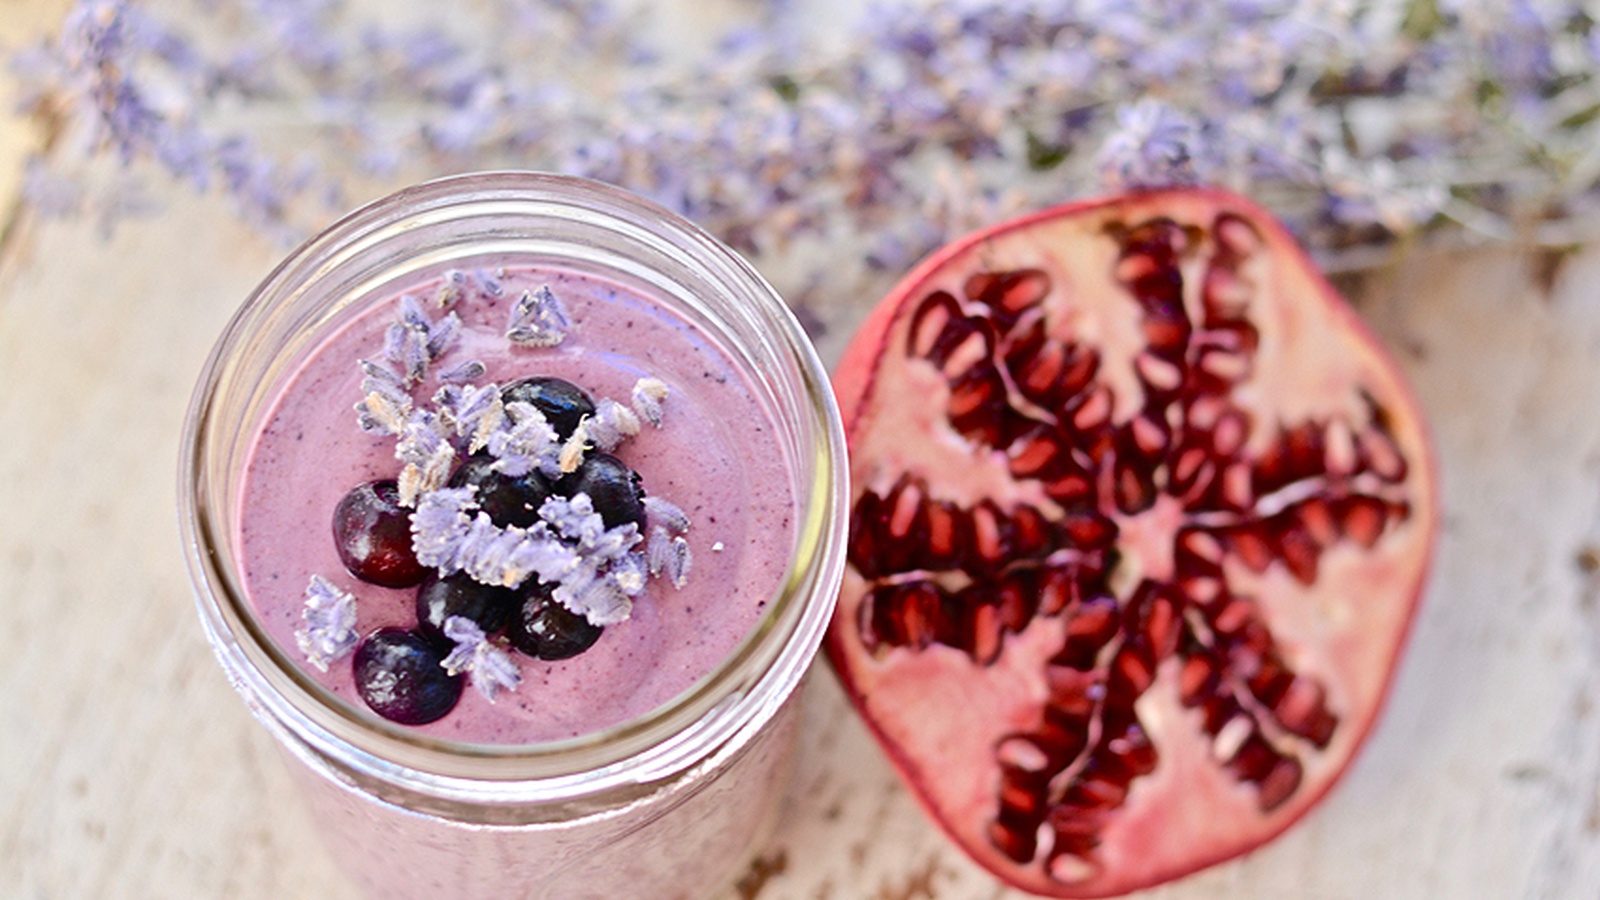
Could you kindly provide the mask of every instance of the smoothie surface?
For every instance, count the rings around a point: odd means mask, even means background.
[[[647,713],[685,690],[720,663],[754,627],[781,584],[795,540],[796,490],[771,420],[733,359],[675,312],[610,281],[561,270],[507,267],[499,297],[471,290],[452,307],[464,322],[460,340],[437,360],[412,394],[425,404],[439,385],[434,375],[463,360],[479,360],[487,369],[479,384],[544,374],[570,380],[594,395],[627,403],[631,387],[642,377],[658,378],[670,388],[661,428],[645,425],[613,453],[642,476],[645,493],[671,501],[688,514],[692,568],[682,588],[654,577],[627,620],[608,627],[594,646],[572,659],[546,662],[512,651],[523,682],[489,701],[469,684],[453,712],[417,730],[440,738],[505,745],[531,744],[583,735]],[[362,482],[398,476],[394,439],[361,432],[353,406],[362,396],[358,358],[376,358],[403,292],[432,300],[440,283],[421,282],[380,300],[321,345],[281,388],[250,451],[240,498],[241,567],[247,596],[267,632],[292,659],[304,661],[295,641],[308,581],[317,574],[356,596],[359,635],[387,626],[414,628],[416,588],[390,589],[362,582],[344,570],[333,542],[331,515],[341,496]],[[509,311],[522,292],[546,286],[560,298],[571,318],[571,332],[553,348],[516,347],[503,336]],[[360,709],[348,656],[321,672],[305,663],[303,670]]]

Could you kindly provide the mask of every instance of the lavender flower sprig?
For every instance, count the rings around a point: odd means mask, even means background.
[[[781,253],[810,236],[863,235],[858,265],[899,269],[933,244],[997,216],[1111,187],[1214,181],[1262,197],[1314,244],[1327,248],[1442,227],[1502,238],[1527,219],[1593,215],[1600,177],[1600,44],[1590,12],[1576,0],[1449,5],[1426,0],[1267,0],[1245,3],[966,0],[878,6],[858,19],[844,41],[808,43],[795,37],[793,4],[771,4],[730,30],[713,59],[686,64],[640,41],[649,28],[600,4],[508,5],[452,14],[452,29],[399,29],[321,0],[227,0],[209,5],[204,43],[124,1],[82,0],[53,43],[18,56],[27,103],[86,146],[131,162],[146,161],[199,188],[224,187],[248,217],[274,231],[289,229],[297,199],[325,196],[356,177],[414,177],[441,169],[514,163],[615,181],[685,213],[750,253]],[[314,161],[273,150],[274,135],[225,115],[237,106],[299,115]],[[791,293],[849,273],[831,259],[798,269]],[[626,68],[618,79],[585,78],[597,57]],[[37,202],[68,196],[35,168]],[[50,169],[67,170],[74,161],[58,151]]]

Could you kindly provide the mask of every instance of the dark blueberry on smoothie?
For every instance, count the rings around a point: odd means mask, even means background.
[[[472,620],[487,635],[503,629],[518,605],[519,595],[514,589],[482,584],[464,572],[444,577],[430,575],[417,591],[416,612],[419,630],[429,637],[444,639],[444,621],[451,616],[459,616]]]
[[[378,714],[399,724],[418,725],[437,720],[451,711],[459,700],[465,679],[462,675],[450,675],[441,665],[447,653],[446,645],[417,633],[397,628],[384,628],[371,633],[356,651],[352,663],[356,689],[363,700]]]
[[[392,480],[364,483],[343,496],[335,507],[332,524],[335,545],[342,562],[351,574],[367,582],[388,587],[407,587],[419,583],[427,572],[413,552],[410,528],[410,511],[400,505],[396,482]]]
[[[539,410],[563,441],[570,436],[584,417],[594,415],[597,408],[593,399],[585,390],[570,382],[556,377],[534,376],[511,382],[501,389],[501,396],[504,403],[525,402]]]
[[[530,527],[539,519],[538,508],[552,492],[549,481],[536,469],[516,478],[492,469],[496,459],[487,453],[478,453],[468,458],[451,477],[448,483],[450,487],[474,486],[477,490],[476,498],[480,507],[498,527]]]
[[[606,528],[614,528],[629,522],[634,523],[644,530],[646,515],[643,503],[644,494],[640,475],[615,457],[602,452],[594,452],[587,455],[579,468],[559,480],[555,486],[556,492],[570,497],[582,492],[588,495],[595,511],[600,515]]]
[[[551,587],[537,583],[527,595],[507,629],[507,635],[513,647],[527,655],[546,660],[560,660],[575,656],[592,646],[604,629],[600,626],[592,625],[583,617],[568,610],[551,596]]]

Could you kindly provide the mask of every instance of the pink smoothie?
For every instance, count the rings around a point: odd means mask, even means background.
[[[795,540],[795,489],[767,412],[725,351],[673,312],[612,282],[563,271],[516,269],[504,273],[499,297],[472,290],[453,307],[465,323],[460,342],[435,362],[413,395],[426,402],[439,386],[433,375],[469,358],[483,362],[488,372],[476,382],[504,383],[529,375],[553,375],[625,404],[637,379],[650,375],[669,387],[662,428],[645,425],[614,454],[642,475],[645,492],[681,506],[693,523],[686,534],[694,564],[682,589],[654,577],[627,620],[608,627],[595,645],[573,659],[551,662],[510,653],[521,669],[522,685],[489,701],[469,685],[453,712],[419,730],[444,738],[495,744],[527,744],[581,735],[646,713],[682,692],[720,663],[751,630],[782,582]],[[317,573],[358,598],[358,634],[384,626],[415,627],[415,588],[392,590],[361,582],[343,569],[335,548],[330,524],[336,502],[361,482],[398,475],[393,439],[361,433],[352,406],[362,398],[359,358],[376,358],[398,303],[398,293],[379,302],[319,347],[282,388],[250,455],[241,495],[241,566],[248,597],[268,633],[292,658],[301,659],[295,640],[308,580]],[[563,301],[572,321],[566,340],[554,348],[514,347],[503,335],[509,309],[521,292],[547,285]],[[321,673],[308,664],[302,668],[361,710],[347,657]],[[405,291],[430,299],[439,285],[431,282],[407,286]]]

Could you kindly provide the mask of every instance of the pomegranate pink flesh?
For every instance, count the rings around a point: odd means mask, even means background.
[[[1436,514],[1431,459],[1420,415],[1394,367],[1284,231],[1256,206],[1218,191],[1176,191],[1063,208],[989,230],[947,248],[907,278],[857,334],[834,377],[850,437],[854,494],[850,570],[827,644],[836,672],[922,803],[972,856],[1007,881],[1034,892],[1071,897],[1107,896],[1158,883],[1248,851],[1286,828],[1322,796],[1355,753],[1381,706],[1429,561]]]

